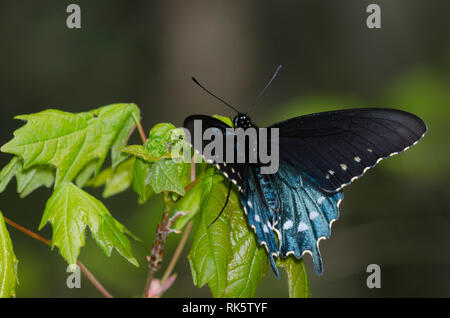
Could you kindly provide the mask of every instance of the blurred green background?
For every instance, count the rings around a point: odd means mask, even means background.
[[[185,116],[195,113],[233,115],[227,108],[203,92],[188,79],[194,75],[210,89],[245,111],[278,65],[284,66],[278,78],[250,115],[261,126],[293,116],[314,112],[347,107],[393,107],[413,112],[423,118],[430,130],[424,140],[407,152],[383,162],[345,190],[345,199],[341,207],[341,218],[334,224],[332,238],[320,244],[325,266],[324,276],[316,276],[309,256],[305,256],[313,297],[359,297],[450,296],[450,198],[448,184],[450,173],[449,123],[450,77],[450,1],[376,0],[381,7],[382,29],[371,30],[366,27],[366,6],[374,1],[207,1],[134,1],[116,0],[76,1],[82,9],[82,30],[71,30],[66,27],[66,8],[72,1],[48,1],[5,0],[0,3],[0,36],[2,43],[0,54],[0,143],[4,144],[11,139],[13,130],[23,125],[12,116],[54,108],[76,112],[118,102],[136,102],[141,108],[146,131],[158,122],[169,121],[180,127]],[[141,244],[134,242],[133,249],[142,267],[135,268],[115,253],[108,259],[91,238],[79,257],[115,296],[139,296],[144,286],[147,271],[145,257],[149,252],[162,205],[159,196],[140,206],[136,203],[136,195],[131,191],[103,201],[114,216],[145,241]],[[19,264],[18,297],[98,297],[98,293],[83,277],[81,290],[66,289],[66,264],[57,252],[9,227]],[[0,208],[6,216],[36,231],[50,190],[40,189],[24,200],[18,198],[13,184],[0,197]],[[210,296],[208,288],[196,289],[192,283],[186,249],[181,262],[177,266],[178,280],[165,296],[180,297]],[[270,271],[256,294],[263,297],[286,297],[288,293],[285,277],[277,281]],[[373,263],[381,265],[382,289],[371,290],[366,287],[366,266]],[[171,255],[179,238],[175,234],[168,238],[167,255]],[[52,229],[48,224],[40,234],[50,238]],[[11,157],[1,153],[0,162],[3,166]],[[100,198],[100,190],[90,192]],[[135,135],[131,142],[139,143]]]

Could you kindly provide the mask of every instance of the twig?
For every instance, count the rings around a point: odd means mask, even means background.
[[[155,240],[152,246],[151,255],[147,257],[149,264],[149,271],[147,276],[146,285],[142,297],[147,298],[150,290],[154,275],[160,268],[163,260],[164,254],[164,250],[167,236],[171,231],[170,227],[174,221],[169,220],[169,214],[170,210],[169,205],[169,194],[166,190],[163,194],[164,194],[164,210],[162,216],[161,222],[157,225],[156,234]]]
[[[143,128],[141,123],[138,119],[134,113],[132,115],[133,117],[139,132],[142,141],[144,144],[147,140],[147,138],[146,136]]]
[[[147,276],[145,288],[142,297],[147,298],[149,297],[152,284],[154,280],[154,275],[160,268],[164,254],[164,250],[167,234],[173,231],[170,227],[171,227],[175,219],[182,214],[176,214],[171,218],[169,220],[169,214],[170,210],[169,205],[170,198],[167,192],[164,192],[164,198],[165,206],[161,222],[157,227],[156,237],[152,247],[151,255],[148,257],[149,265],[149,272]],[[164,286],[168,280],[178,260],[187,241],[192,226],[190,222],[187,226],[174,254],[159,284],[160,286]],[[191,184],[194,184],[195,180],[195,163],[192,159],[191,166]],[[160,296],[161,292],[157,294]]]
[[[161,284],[164,284],[171,274],[182,252],[187,241],[189,235],[192,228],[192,223],[189,223],[186,227],[174,254],[161,280]],[[192,159],[191,166],[191,181],[190,185],[186,188],[186,192],[190,190],[196,183],[197,182],[196,175],[195,167],[195,163]]]
[[[189,223],[186,227],[174,254],[161,280],[161,284],[164,284],[167,280],[171,274],[179,258],[180,257],[186,243],[192,227],[192,223]]]
[[[114,298],[102,285],[80,260],[77,263],[81,270],[93,285],[104,297],[109,298]],[[5,217],[3,217],[6,223],[27,235],[49,246],[51,245],[51,241],[28,229],[24,227]]]
[[[22,232],[31,237],[49,246],[51,245],[51,241],[43,237],[38,234],[31,231],[9,219],[5,217],[4,218],[5,222],[11,226]]]
[[[101,294],[106,298],[113,298],[113,297],[103,286],[87,268],[81,261],[78,261],[77,263],[80,268],[80,269],[85,275],[88,279]]]

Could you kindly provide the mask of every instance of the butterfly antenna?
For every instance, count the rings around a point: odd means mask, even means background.
[[[208,228],[214,224],[219,218],[223,212],[228,203],[231,191],[231,190],[232,185],[230,181],[229,185],[228,192],[225,204],[222,209],[218,215],[210,225],[208,225]]]
[[[261,97],[265,92],[269,86],[270,86],[272,82],[277,76],[279,72],[282,67],[282,65],[279,65],[273,75],[269,81],[263,89],[258,95],[254,102],[251,105],[249,109],[250,110],[258,102]]]
[[[237,109],[227,102],[221,98],[211,92],[207,89],[201,84],[198,81],[195,77],[191,77],[192,80],[201,88],[209,94],[217,99],[232,109],[238,113],[240,113]]]

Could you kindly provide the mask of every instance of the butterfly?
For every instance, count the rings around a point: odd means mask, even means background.
[[[427,125],[418,117],[402,110],[375,108],[359,108],[324,112],[295,117],[268,127],[278,129],[278,144],[279,165],[278,170],[271,174],[261,174],[262,162],[221,162],[213,156],[205,158],[207,162],[215,164],[217,168],[229,181],[237,186],[249,226],[255,231],[258,243],[266,248],[275,276],[280,277],[275,260],[279,257],[284,258],[291,255],[300,260],[306,252],[312,256],[315,269],[318,274],[323,273],[323,264],[318,242],[330,237],[332,223],[339,218],[339,205],[343,199],[343,188],[357,179],[383,159],[401,153],[417,143],[427,133]],[[232,126],[214,117],[203,115],[193,115],[185,118],[184,125],[191,135],[195,134],[195,122],[201,122],[202,133],[208,129],[218,130],[226,135]],[[258,128],[248,115],[240,112],[230,105],[210,92],[194,79],[197,84],[209,93],[234,109],[237,113],[233,120],[233,128]],[[234,140],[234,148],[240,152],[249,152],[249,144],[239,145]],[[208,142],[204,140],[193,148],[202,155]],[[261,96],[279,71],[280,66],[257,99]]]

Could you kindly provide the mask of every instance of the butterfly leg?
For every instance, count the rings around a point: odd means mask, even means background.
[[[209,226],[208,224],[208,228],[214,224],[216,222],[223,212],[229,201],[232,185],[232,184],[230,181],[229,184],[228,191],[225,203],[223,207],[218,215],[212,222]]]

